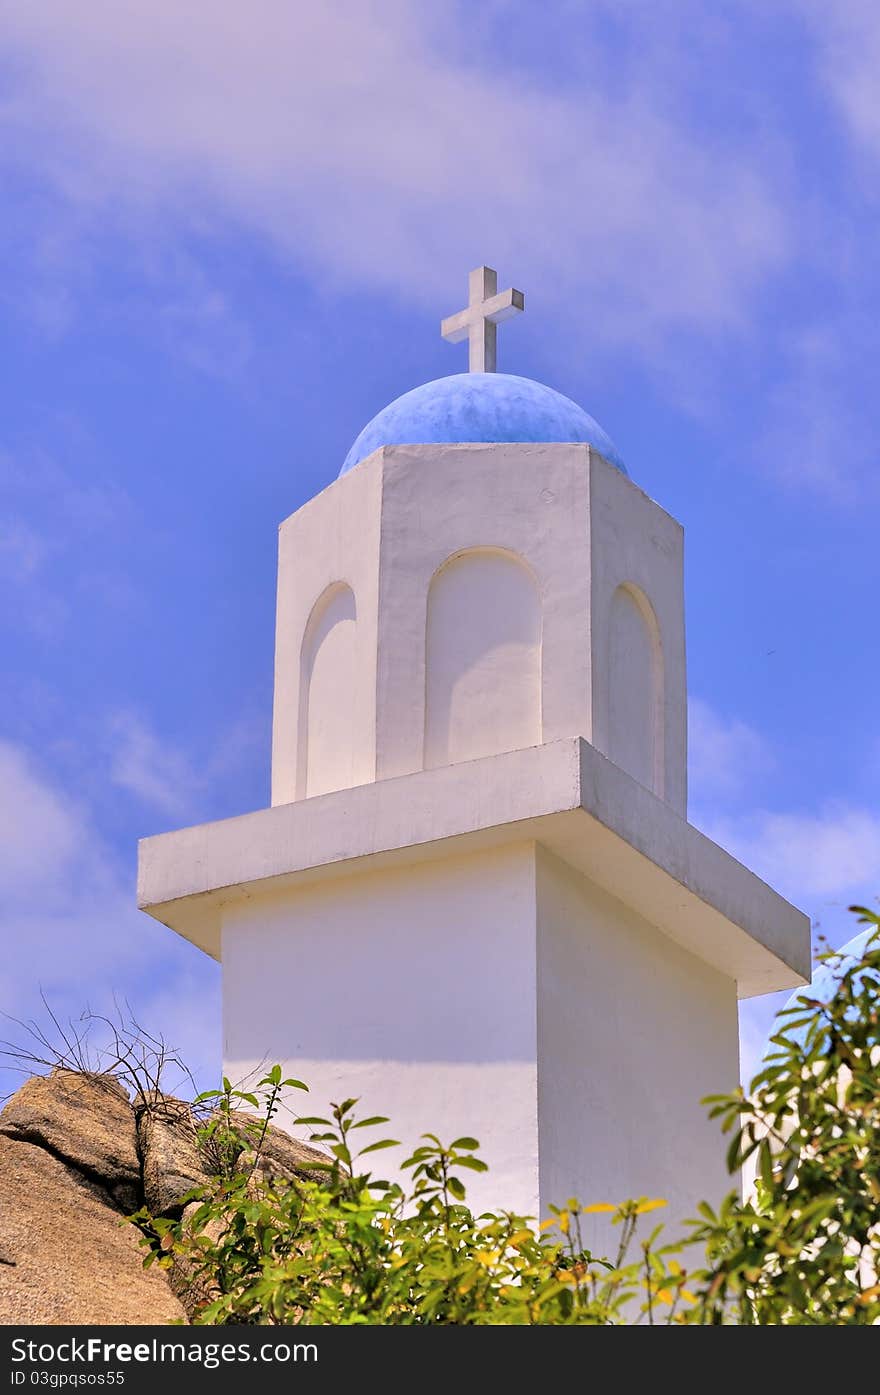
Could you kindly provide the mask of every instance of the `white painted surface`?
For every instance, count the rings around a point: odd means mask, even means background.
[[[643,712],[611,701],[612,665],[638,667],[638,652],[629,661],[624,644],[612,649],[614,596],[623,585],[643,594],[656,621],[662,653],[664,699],[655,741],[653,778],[646,783],[683,814],[686,806],[686,709],[681,528],[619,471],[585,446],[549,444],[395,446],[380,449],[286,521],[280,530],[272,803],[281,804],[330,785],[319,781],[311,789],[302,767],[304,692],[303,644],[309,617],[327,588],[344,582],[353,592],[357,615],[356,637],[345,665],[352,712],[352,785],[417,771],[445,759],[467,759],[512,745],[580,736],[642,768]],[[511,671],[526,673],[507,650],[515,643],[533,655],[534,593],[520,586],[521,615],[488,582],[474,586],[476,601],[457,641],[452,631],[454,577],[429,599],[433,579],[459,554],[509,554],[533,577],[541,609],[539,702],[524,719],[521,699],[505,692]],[[485,659],[467,663],[466,645],[479,645]],[[438,674],[428,674],[427,655],[442,652]],[[444,735],[443,703],[448,701],[451,724]],[[489,745],[486,734],[494,722],[499,736]]]
[[[680,525],[618,471],[594,455],[591,459],[590,515],[592,544],[591,613],[593,723],[589,739],[613,759],[612,741],[627,746],[619,731],[612,739],[611,677],[608,658],[611,648],[612,607],[620,586],[627,586],[644,595],[656,619],[663,662],[663,724],[656,750],[662,757],[662,782],[648,782],[681,816],[687,811],[687,703],[683,580],[683,533]]]
[[[362,1114],[387,1114],[401,1144],[413,1146],[421,1132],[431,1130],[446,1140],[475,1132],[493,1169],[488,1180],[473,1174],[472,1200],[481,1204],[501,1204],[534,1213],[537,1207],[535,887],[533,850],[527,845],[342,880],[261,901],[229,905],[223,915],[224,1071],[237,1080],[264,1062],[282,1061],[287,1072],[309,1083],[311,1094],[293,1100],[300,1112],[322,1114],[326,1103],[353,1095],[362,1098]],[[406,1154],[390,1150],[374,1160],[385,1177]],[[389,1132],[362,1134],[364,1144]]]
[[[699,1102],[705,1095],[734,1089],[739,1081],[736,989],[733,982],[657,932],[652,925],[547,852],[539,849],[537,865],[538,949],[538,1085],[542,1207],[575,1194],[585,1201],[613,1201],[644,1195],[665,1199],[670,1205],[656,1220],[688,1218],[702,1198],[716,1203],[731,1188],[720,1131]],[[595,1222],[588,1243],[608,1244],[603,1222]]]
[[[662,797],[664,790],[662,743],[663,737],[663,660],[658,628],[649,604],[643,594],[630,585],[617,586],[612,599],[609,620],[608,682],[609,686],[609,757],[642,784]]]
[[[589,735],[589,653],[590,540],[588,511],[589,450],[580,446],[467,445],[397,447],[384,449],[376,755],[378,779],[417,771],[424,767],[427,600],[432,577],[452,556],[470,549],[501,549],[522,560],[535,579],[543,610],[541,712],[543,741],[566,735]]]
[[[356,602],[351,588],[344,583],[335,583],[317,602],[307,626],[302,650],[300,699],[303,709],[300,720],[299,780],[308,797],[351,787],[355,784],[357,665],[358,660]]]
[[[316,605],[335,586],[346,584],[354,595],[357,617],[355,654],[351,662],[352,688],[349,697],[351,716],[351,784],[358,785],[375,778],[378,565],[382,477],[380,459],[373,458],[311,500],[283,523],[279,529],[272,768],[272,805],[282,805],[306,795],[306,770],[301,757],[305,746],[303,727],[309,709],[303,693],[308,684],[308,673],[303,671],[303,659],[308,660],[307,627]]]
[[[310,1112],[331,1098],[360,1093],[369,1112],[389,1112],[407,1145],[423,1129],[480,1136],[493,1169],[472,1200],[537,1211],[539,1180],[545,1203],[577,1191],[587,1201],[665,1190],[677,1212],[724,1190],[723,1148],[714,1146],[698,1097],[736,1081],[736,997],[793,986],[809,975],[809,922],[686,821],[686,700],[681,528],[622,474],[583,445],[420,446],[383,447],[286,521],[280,529],[272,809],[147,840],[140,845],[139,904],[224,962],[225,1072],[235,1079],[274,1059],[313,1084]]]
[[[427,627],[425,766],[433,767],[540,744],[541,738],[541,605],[532,576],[518,558],[500,551],[480,550],[459,554],[437,571],[429,587]]]
[[[521,290],[511,289],[497,293],[497,271],[484,265],[470,272],[468,306],[441,321],[441,337],[454,344],[467,338],[469,347],[469,372],[495,372],[497,361],[497,325],[524,310],[524,298]]]
[[[142,840],[139,851],[138,905],[218,958],[220,915],[224,903],[295,885],[496,846],[521,838],[536,839],[700,957],[737,981],[741,997],[796,986],[810,978],[810,920],[585,741],[571,740],[440,768]]]
[[[720,1136],[699,1105],[700,1095],[733,1085],[738,1077],[735,985],[669,942],[654,928],[530,843],[358,876],[225,907],[223,918],[225,1074],[237,1080],[269,1060],[310,1084],[311,1096],[293,1099],[303,1113],[322,1113],[330,1100],[359,1095],[363,1112],[390,1115],[392,1136],[409,1146],[427,1129],[446,1139],[473,1133],[492,1171],[467,1179],[475,1206],[503,1205],[536,1214],[574,1194],[589,1202],[649,1193],[667,1197],[672,1215],[688,1215],[697,1199],[721,1196],[727,1187]],[[405,1153],[391,1149],[377,1161],[383,1176],[393,1172]]]

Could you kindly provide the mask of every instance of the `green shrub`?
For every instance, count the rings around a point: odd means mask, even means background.
[[[486,1170],[475,1139],[462,1137],[447,1145],[427,1134],[402,1166],[411,1181],[406,1188],[377,1179],[363,1160],[397,1142],[382,1137],[359,1148],[360,1130],[385,1126],[384,1116],[359,1119],[352,1098],[332,1107],[329,1116],[298,1119],[329,1152],[322,1180],[270,1181],[258,1169],[260,1151],[283,1088],[306,1088],[274,1067],[252,1092],[235,1091],[228,1082],[209,1095],[214,1113],[202,1131],[203,1146],[217,1161],[217,1182],[194,1194],[181,1220],[136,1215],[150,1262],[185,1273],[192,1292],[201,1296],[193,1317],[198,1323],[375,1324],[539,1324],[692,1323],[867,1324],[880,1322],[880,1024],[880,933],[858,963],[842,973],[836,997],[826,1005],[803,994],[773,1041],[775,1049],[746,1095],[739,1091],[706,1102],[731,1139],[727,1160],[732,1173],[751,1160],[757,1164],[755,1195],[744,1202],[732,1192],[715,1212],[707,1203],[675,1244],[659,1244],[661,1226],[641,1238],[642,1217],[665,1204],[648,1198],[582,1207],[573,1198],[541,1224],[504,1211],[474,1216],[467,1204],[466,1175]],[[613,1258],[596,1257],[583,1245],[581,1216],[607,1211],[620,1236]],[[705,1254],[703,1266],[687,1273],[681,1255]],[[242,1125],[238,1104],[263,1113]],[[880,926],[879,917],[861,908],[862,921]]]
[[[199,1323],[386,1324],[440,1324],[611,1323],[641,1311],[649,1321],[672,1319],[679,1308],[686,1277],[651,1235],[639,1245],[637,1260],[629,1258],[640,1217],[664,1203],[647,1199],[585,1208],[587,1212],[609,1212],[621,1236],[614,1260],[594,1259],[582,1242],[580,1205],[572,1200],[539,1229],[525,1218],[504,1211],[475,1217],[466,1204],[466,1174],[486,1171],[474,1138],[460,1137],[447,1147],[428,1134],[402,1166],[412,1180],[408,1188],[390,1184],[366,1171],[362,1160],[397,1142],[383,1137],[358,1148],[362,1130],[387,1124],[385,1117],[357,1118],[352,1098],[332,1107],[329,1117],[302,1117],[329,1155],[323,1180],[270,1181],[258,1173],[259,1149],[281,1089],[287,1085],[276,1065],[251,1093],[238,1092],[225,1080],[216,1112],[202,1133],[208,1146],[221,1159],[249,1158],[248,1167],[229,1171],[195,1194],[180,1221],[156,1219],[141,1211],[135,1218],[149,1250],[146,1263],[183,1267],[192,1290],[204,1298],[193,1319]],[[241,1126],[237,1104],[263,1105],[263,1119]]]
[[[699,1312],[702,1321],[774,1324],[874,1324],[880,1320],[880,931],[872,936],[860,961],[841,967],[836,993],[828,1004],[812,998],[808,988],[784,1015],[784,1024],[772,1039],[773,1048],[745,1098],[741,1091],[706,1102],[732,1138],[727,1158],[731,1172],[748,1162],[756,1167],[755,1197],[742,1205],[730,1196],[716,1213],[706,1204],[691,1235],[706,1247],[708,1263],[701,1285]],[[861,923],[880,927],[880,916],[856,906]]]

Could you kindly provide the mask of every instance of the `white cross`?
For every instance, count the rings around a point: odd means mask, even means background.
[[[521,291],[512,288],[497,294],[497,272],[486,266],[482,266],[469,273],[469,302],[467,308],[441,321],[441,335],[446,341],[455,343],[467,338],[469,342],[469,372],[496,372],[496,350],[497,324],[524,310],[524,297]]]

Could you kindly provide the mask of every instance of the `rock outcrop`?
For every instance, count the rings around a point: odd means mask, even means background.
[[[140,1204],[141,1165],[138,1153],[134,1112],[125,1088],[113,1077],[58,1070],[47,1076],[35,1076],[28,1079],[0,1113],[0,1135],[35,1144],[101,1185],[123,1210],[135,1210]]]
[[[162,1096],[146,1105],[140,1104],[137,1110],[137,1140],[143,1168],[144,1203],[155,1216],[173,1215],[180,1209],[185,1195],[206,1180],[206,1165],[199,1149],[195,1123],[191,1112],[184,1102],[168,1096]]]
[[[105,1189],[38,1144],[0,1135],[0,1323],[94,1324],[164,1324],[185,1320],[185,1311],[160,1269],[142,1267],[143,1254],[135,1227],[125,1222],[123,1214]]]
[[[179,1272],[169,1274],[155,1266],[145,1271],[138,1231],[124,1218],[144,1204],[156,1216],[180,1216],[186,1193],[210,1181],[213,1166],[197,1136],[195,1120],[187,1103],[169,1096],[132,1101],[119,1081],[110,1076],[59,1070],[29,1079],[0,1112],[0,1324],[163,1324],[187,1320],[188,1299]],[[313,1166],[325,1156],[271,1126],[260,1151],[257,1174],[272,1177],[318,1176]]]

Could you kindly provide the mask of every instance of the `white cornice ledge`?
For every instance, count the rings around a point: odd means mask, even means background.
[[[289,891],[304,883],[524,841],[539,843],[643,916],[676,942],[737,981],[740,998],[796,986],[810,979],[810,923],[806,916],[581,738],[572,738],[438,769],[419,772],[142,840],[139,847],[138,906],[219,959],[221,908],[230,902]]]

